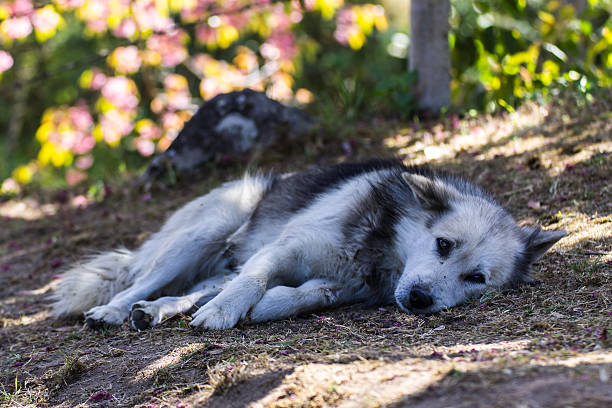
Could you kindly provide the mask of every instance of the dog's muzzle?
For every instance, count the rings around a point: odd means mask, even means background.
[[[419,287],[413,287],[410,292],[409,301],[410,305],[410,309],[426,309],[430,307],[433,303],[433,299],[427,290]]]
[[[410,290],[409,295],[404,297],[396,299],[400,302],[402,307],[414,313],[424,313],[434,304],[433,298],[430,293],[427,289],[420,286],[413,286]]]

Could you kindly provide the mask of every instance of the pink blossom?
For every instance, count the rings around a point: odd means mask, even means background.
[[[110,6],[106,0],[88,0],[83,6],[79,8],[78,13],[79,17],[86,21],[86,24],[89,29],[95,32],[104,32],[107,28],[107,19],[110,14]]]
[[[30,19],[25,16],[20,17],[16,17],[5,20],[0,24],[0,31],[5,33],[9,38],[14,39],[18,39],[27,37],[32,31],[32,25]]]
[[[77,185],[87,179],[87,174],[81,171],[71,168],[70,168],[66,171],[65,178],[67,183],[71,186]],[[56,268],[57,266],[55,267],[51,264],[52,268]]]
[[[271,29],[275,31],[287,31],[291,25],[291,21],[288,14],[285,12],[283,3],[279,3],[274,6],[272,13],[269,18],[267,22]]]
[[[93,120],[91,116],[86,107],[82,106],[73,106],[68,109],[68,116],[70,121],[74,127],[78,130],[83,131],[88,131],[93,124]]]
[[[32,22],[35,28],[40,32],[44,33],[53,31],[57,27],[60,22],[61,18],[59,14],[51,7],[44,7],[37,10],[32,17]]]
[[[208,77],[203,79],[200,83],[200,92],[203,98],[207,100],[212,98],[217,95],[223,92],[223,88],[219,81],[215,78]]]
[[[171,33],[160,35],[156,34],[151,36],[147,41],[147,47],[149,50],[158,52],[162,58],[162,65],[166,67],[173,67],[183,62],[188,56],[187,50],[183,44],[187,40],[187,36],[185,32],[181,30],[175,30]]]
[[[109,77],[101,91],[102,95],[112,103],[116,108],[123,110],[132,110],[136,108],[139,102],[138,97],[136,94],[136,88],[133,82],[124,76]]]
[[[280,32],[276,32],[269,36],[265,43],[260,47],[260,51],[264,58],[272,60],[276,59],[285,60],[290,60],[294,58],[298,50],[295,41],[295,35],[289,31],[284,31]]]
[[[177,110],[186,109],[190,106],[191,100],[191,95],[187,92],[176,92],[168,94],[168,108],[172,110]]]
[[[216,42],[216,30],[208,26],[208,24],[201,24],[196,27],[196,39],[202,44],[212,44]]]
[[[115,110],[111,110],[103,114],[100,119],[100,123],[104,140],[108,143],[113,144],[119,141],[124,136],[128,135],[133,128],[134,124],[132,120],[124,113],[121,113]]]
[[[227,14],[222,17],[224,24],[230,25],[238,30],[242,29],[248,25],[250,18],[250,13],[246,12],[241,13],[233,13]],[[278,4],[280,5],[282,10],[282,4]],[[258,2],[258,4],[260,3],[262,2]]]
[[[292,91],[290,81],[290,77],[286,73],[278,72],[271,76],[271,84],[267,89],[266,93],[270,98],[281,101],[285,102],[289,102],[292,96]]]
[[[86,22],[87,28],[94,32],[98,33],[102,33],[103,32],[107,29],[107,23],[105,18],[95,18],[97,19],[87,20]]]
[[[150,140],[143,138],[138,138],[134,139],[135,144],[138,151],[141,155],[147,157],[147,156],[151,156],[154,152],[155,151],[155,147],[154,143]]]
[[[114,67],[119,73],[128,74],[137,72],[142,64],[137,47],[132,45],[133,46],[121,47],[117,47],[111,55],[111,60]]]
[[[185,77],[181,75],[175,74],[169,74],[164,78],[163,82],[164,88],[168,91],[180,92],[188,90],[188,83]]]
[[[132,5],[133,14],[141,31],[146,31],[150,30],[160,32],[166,32],[172,29],[174,25],[173,21],[171,19],[160,14],[156,6],[156,0],[133,0]]]
[[[355,20],[355,14],[352,8],[344,8],[340,10],[339,10],[337,15],[336,22],[339,25],[348,25],[352,24]]]
[[[191,100],[191,96],[189,92],[187,79],[181,75],[175,74],[170,74],[164,78],[164,88],[168,91],[164,94],[168,108],[174,110],[186,109],[189,107]]]
[[[162,125],[164,129],[169,130],[174,130],[179,131],[182,127],[184,122],[179,115],[173,112],[167,112],[162,115]]]
[[[198,21],[203,20],[205,15],[203,7],[198,7],[198,3],[197,5],[194,1],[193,3],[187,3],[181,8],[180,15],[181,21],[185,23],[192,23]]]
[[[311,11],[315,8],[317,1],[318,0],[304,0],[304,5],[306,10]]]
[[[292,10],[289,16],[289,21],[290,19],[291,23],[296,24],[302,21],[303,17],[303,13],[301,11],[297,10]]]
[[[359,28],[355,26],[355,15],[354,11],[350,8],[344,8],[338,11],[336,19],[336,29],[334,32],[334,38],[340,43],[345,45],[348,44],[348,38],[354,30],[359,30]]]
[[[94,160],[93,156],[89,155],[85,155],[85,156],[78,157],[75,162],[76,167],[82,170],[85,170],[89,168],[93,165]]]
[[[95,90],[99,90],[106,83],[107,79],[106,75],[96,68],[95,67],[92,71],[92,72],[91,89]]]
[[[0,51],[0,74],[6,71],[11,68],[14,62],[12,57],[8,52],[1,50]]]
[[[86,154],[92,150],[96,143],[95,138],[88,134],[83,133],[79,132],[75,136],[73,144],[71,149],[74,153],[79,154]]]
[[[9,14],[13,16],[27,16],[32,13],[34,9],[33,2],[30,0],[13,0],[9,5]]]
[[[152,140],[158,139],[162,135],[162,130],[150,120],[146,119],[141,121],[137,124],[137,130],[141,138]]]
[[[86,1],[84,0],[54,0],[54,4],[55,2],[61,9],[66,10],[71,10],[81,6]]]
[[[0,191],[4,193],[18,193],[22,190],[18,182],[12,178],[6,178],[0,185]]]
[[[134,19],[130,17],[123,19],[119,25],[113,29],[113,34],[118,37],[128,38],[133,36],[137,30],[137,25]]]

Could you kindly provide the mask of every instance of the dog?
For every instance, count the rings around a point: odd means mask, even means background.
[[[394,302],[405,312],[428,314],[455,306],[492,288],[510,287],[530,280],[530,266],[567,233],[563,231],[545,231],[537,227],[522,227],[483,189],[459,177],[421,167],[409,167],[396,160],[373,160],[361,163],[343,164],[286,174],[261,173],[226,183],[180,208],[138,250],[119,249],[102,253],[74,266],[59,282],[54,295],[53,314],[57,317],[84,314],[86,323],[91,328],[122,324],[127,318],[132,329],[142,330],[157,325],[165,318],[195,310],[190,326],[205,329],[225,329],[233,327],[239,322],[258,323],[348,304],[385,304]]]

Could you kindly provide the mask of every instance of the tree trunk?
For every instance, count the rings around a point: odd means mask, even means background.
[[[450,0],[411,0],[411,21],[410,36],[409,69],[418,71],[419,78],[418,83],[418,100],[420,108],[437,112],[442,108],[450,106],[450,53],[448,40],[450,4]]]

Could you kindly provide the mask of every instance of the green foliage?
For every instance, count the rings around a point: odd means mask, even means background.
[[[416,72],[404,72],[404,73],[392,75],[387,78],[380,81],[375,90],[375,94],[380,105],[385,106],[388,111],[397,111],[404,120],[411,115],[417,107],[415,98],[413,92],[418,76]]]
[[[612,2],[592,0],[581,14],[577,16],[571,2],[534,0],[496,0],[488,1],[454,0],[451,19],[452,31],[450,39],[452,52],[453,102],[458,106],[494,111],[500,107],[510,110],[521,100],[533,98],[547,98],[567,90],[572,90],[588,99],[596,89],[610,87],[612,79],[612,24],[609,12]]]
[[[354,50],[343,47],[334,42],[330,35],[332,31],[326,31],[309,26],[310,22],[305,22],[305,31],[316,40],[309,52],[305,53],[298,65],[299,69],[296,78],[296,87],[303,87],[312,90],[316,97],[316,101],[313,113],[329,124],[337,123],[339,118],[348,121],[375,115],[406,118],[412,115],[416,106],[413,91],[417,74],[406,72],[407,63],[404,59],[391,56],[387,51],[387,46],[391,40],[391,33],[378,33],[370,37],[360,50]]]

